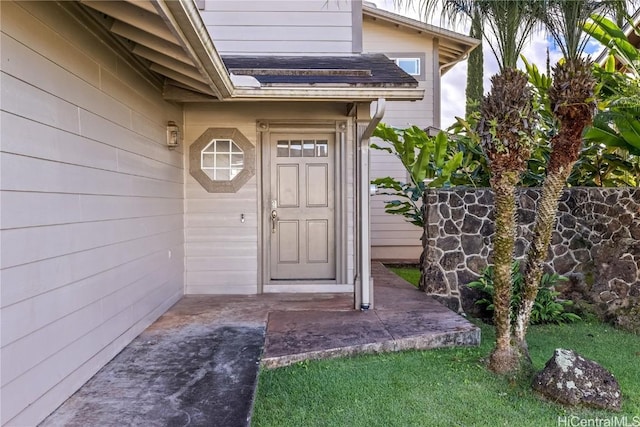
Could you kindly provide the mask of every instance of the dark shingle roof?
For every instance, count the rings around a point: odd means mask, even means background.
[[[249,75],[255,77],[263,86],[290,85],[309,85],[383,87],[417,87],[418,83],[415,79],[400,68],[392,61],[382,54],[363,54],[350,56],[223,56],[223,61],[230,72],[239,75]]]

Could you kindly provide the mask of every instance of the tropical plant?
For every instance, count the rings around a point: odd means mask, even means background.
[[[640,50],[631,44],[622,30],[616,24],[604,17],[593,15],[592,20],[584,26],[585,32],[603,44],[610,52],[604,65],[594,64],[594,74],[599,81],[600,93],[599,111],[594,120],[593,125],[585,132],[584,138],[587,143],[602,145],[608,155],[616,155],[615,163],[620,164],[619,158],[623,159],[625,166],[630,166],[623,175],[623,181],[629,185],[640,185]]]
[[[410,182],[406,183],[391,177],[378,178],[372,181],[385,194],[398,197],[387,202],[384,209],[387,213],[405,216],[406,220],[417,226],[424,227],[424,221],[421,209],[421,199],[426,187],[441,187],[449,185],[452,173],[459,168],[463,157],[462,152],[452,152],[448,150],[448,138],[445,132],[440,132],[434,137],[429,136],[425,131],[416,126],[405,129],[397,129],[380,123],[374,131],[373,136],[380,138],[388,144],[382,146],[375,144],[371,144],[372,148],[385,151],[394,155],[400,160],[410,178]]]
[[[565,311],[565,309],[572,306],[573,302],[569,300],[558,300],[560,293],[555,290],[555,286],[569,279],[556,273],[551,274],[545,273],[542,277],[539,285],[540,289],[535,301],[531,316],[531,324],[558,323],[569,323],[581,320],[577,314]],[[468,287],[480,291],[484,296],[477,300],[476,304],[484,306],[489,311],[494,311],[493,301],[495,292],[494,285],[494,271],[493,266],[489,266],[482,271],[481,276],[476,280],[467,284]],[[522,296],[523,277],[520,268],[520,261],[515,261],[512,265],[512,277],[514,288],[510,304],[513,322],[515,321]]]
[[[538,290],[544,262],[547,256],[553,226],[558,207],[558,200],[574,165],[580,156],[583,130],[592,123],[596,104],[595,100],[596,80],[591,71],[591,62],[583,54],[587,39],[582,29],[592,14],[602,9],[606,3],[624,6],[624,1],[601,2],[588,0],[550,0],[540,3],[542,7],[537,10],[539,18],[562,51],[564,58],[553,67],[553,82],[548,91],[548,97],[551,110],[559,126],[558,132],[551,138],[551,154],[533,229],[533,238],[527,253],[524,274],[523,297],[519,307],[514,330],[514,339],[525,354],[527,350],[526,334]]]

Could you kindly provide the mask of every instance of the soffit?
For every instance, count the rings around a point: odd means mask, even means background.
[[[80,3],[96,21],[100,23],[112,36],[134,56],[139,64],[162,82],[163,91],[173,93],[178,90],[183,98],[189,98],[189,93],[194,99],[209,100],[220,99],[225,96],[223,84],[217,84],[214,80],[217,72],[205,69],[206,61],[201,61],[183,30],[177,22],[177,18],[163,1],[135,0],[108,1],[96,0],[80,0]]]

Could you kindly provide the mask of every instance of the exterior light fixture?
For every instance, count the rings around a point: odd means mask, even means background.
[[[170,150],[174,149],[179,145],[180,139],[180,130],[177,124],[170,120],[167,124],[167,145]]]

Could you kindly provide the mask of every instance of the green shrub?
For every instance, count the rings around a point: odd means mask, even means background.
[[[559,293],[554,288],[557,283],[568,281],[566,277],[559,275],[555,273],[550,275],[545,273],[541,279],[538,293],[532,310],[531,319],[531,324],[562,323],[569,323],[577,321],[581,319],[577,314],[565,311],[564,309],[574,304],[569,300],[561,300],[557,299]],[[489,266],[483,270],[481,277],[477,280],[466,285],[470,288],[475,289],[483,293],[485,297],[478,300],[476,304],[483,305],[489,312],[494,310],[493,298],[494,294],[494,286],[493,279],[494,275],[493,266]],[[512,319],[515,320],[517,308],[520,302],[523,284],[523,278],[520,268],[519,262],[515,261],[512,266],[512,274],[514,286],[511,303],[512,313]]]

